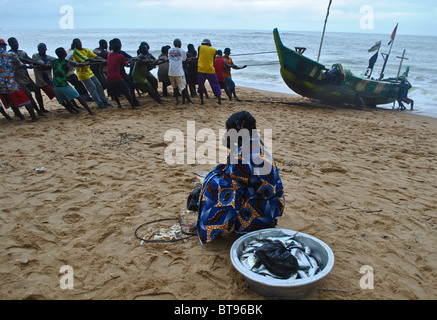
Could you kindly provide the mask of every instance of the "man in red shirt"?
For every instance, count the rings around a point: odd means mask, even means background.
[[[216,58],[214,62],[214,66],[217,76],[219,84],[221,89],[224,89],[231,102],[232,100],[232,96],[229,91],[225,83],[225,79],[224,75],[225,65],[227,64],[222,55],[222,51],[221,50],[217,50],[216,54]]]
[[[121,52],[121,43],[114,43],[112,46],[113,51],[108,54],[107,63],[107,87],[108,93],[112,99],[116,101],[119,108],[122,108],[119,98],[120,95],[124,95],[128,100],[133,110],[134,109],[139,109],[135,105],[133,98],[127,85],[122,74],[125,74],[124,66],[125,68],[129,65],[124,56]]]

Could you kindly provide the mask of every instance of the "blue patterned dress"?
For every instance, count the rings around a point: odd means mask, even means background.
[[[271,226],[275,219],[283,215],[285,202],[282,182],[279,176],[279,171],[271,154],[268,152],[258,134],[256,134],[233,154],[228,157],[227,164],[221,164],[209,173],[205,179],[200,197],[197,226],[197,233],[202,244],[212,241],[218,235],[226,231],[234,231],[238,233],[244,233],[264,228]]]

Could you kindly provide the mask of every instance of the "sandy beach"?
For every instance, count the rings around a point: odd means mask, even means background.
[[[259,130],[272,129],[273,155],[281,172],[286,198],[285,215],[278,220],[278,227],[304,232],[319,238],[331,247],[335,256],[335,265],[332,271],[307,298],[324,300],[411,299],[437,299],[437,119],[413,115],[407,112],[379,109],[355,110],[322,105],[297,96],[237,87],[239,98],[256,101],[224,101],[220,107],[212,97],[202,107],[196,97],[194,105],[176,107],[173,98],[166,98],[167,104],[159,105],[146,95],[140,96],[141,110],[131,110],[126,100],[122,100],[124,109],[97,110],[94,102],[89,105],[98,113],[91,117],[86,111],[74,116],[45,96],[46,107],[50,112],[45,118],[33,123],[24,109],[26,120],[0,121],[1,146],[0,151],[0,299],[66,299],[70,300],[89,299],[159,299],[228,300],[265,299],[247,287],[242,276],[233,268],[229,254],[230,248],[238,236],[233,233],[202,247],[196,237],[173,243],[146,243],[136,238],[134,232],[141,224],[161,219],[177,219],[185,212],[187,197],[199,180],[195,172],[212,170],[213,164],[168,164],[163,157],[169,143],[163,139],[168,130],[178,129],[187,134],[187,121],[195,121],[196,130],[211,129],[218,135],[228,117],[234,112],[246,110],[255,116]],[[74,289],[62,289],[60,268],[67,265],[74,269]],[[371,266],[374,274],[373,289],[361,289],[362,266]],[[146,226],[142,232],[151,232],[152,226]],[[43,173],[33,170],[45,167]],[[259,101],[273,101],[286,103],[268,103]]]

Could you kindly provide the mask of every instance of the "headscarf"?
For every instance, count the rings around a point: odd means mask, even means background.
[[[247,111],[242,111],[240,112],[234,113],[234,114],[230,116],[226,122],[226,130],[235,129],[237,130],[237,132],[242,129],[247,129],[250,131],[256,129],[256,119]]]
[[[236,139],[231,139],[231,134],[236,132],[231,129],[235,129],[237,133],[244,129],[248,131],[242,132],[238,135],[238,146],[242,146],[247,140],[245,139],[251,139],[252,137],[253,130],[256,130],[256,121],[254,117],[250,113],[246,111],[241,111],[234,114],[230,116],[226,122],[226,126],[227,134],[223,138],[223,142],[225,146],[229,149],[234,146],[231,143],[231,141],[236,141]]]

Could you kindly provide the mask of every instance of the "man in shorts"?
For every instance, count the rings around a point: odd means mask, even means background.
[[[9,51],[17,54],[22,64],[18,66],[15,71],[15,79],[18,84],[22,89],[28,97],[33,107],[38,114],[38,115],[42,116],[49,111],[45,109],[43,99],[40,88],[36,84],[29,75],[27,69],[36,66],[41,66],[44,64],[31,59],[25,51],[19,49],[19,44],[16,38],[12,37],[8,39],[8,43],[11,48]],[[37,103],[35,101],[32,96],[32,92],[34,92]]]
[[[184,104],[187,99],[188,103],[192,103],[188,93],[187,86],[184,69],[183,67],[183,63],[187,58],[186,52],[181,48],[182,44],[180,39],[174,39],[174,47],[170,49],[168,53],[169,65],[169,76],[171,84],[174,90],[174,96],[176,99],[176,103],[178,106],[179,102],[180,90],[182,93],[182,104]]]
[[[107,65],[107,87],[108,93],[111,97],[117,104],[119,108],[122,108],[119,98],[120,95],[124,95],[128,100],[133,110],[138,108],[135,104],[134,100],[125,79],[127,76],[126,74],[122,75],[122,72],[124,72],[124,67],[127,67],[129,65],[124,56],[121,52],[121,43],[116,42],[111,45],[112,51],[108,54]]]
[[[79,94],[75,89],[68,84],[67,75],[71,67],[72,66],[77,67],[82,67],[86,65],[85,63],[75,63],[75,62],[66,60],[67,53],[64,48],[58,48],[55,52],[59,59],[54,59],[52,67],[53,71],[53,87],[55,95],[59,103],[65,107],[70,113],[76,113],[81,112],[79,106],[75,103],[74,99],[77,99],[83,107],[87,110],[90,115],[94,115],[86,102]]]
[[[6,51],[6,42],[2,39],[0,39],[0,98],[2,103],[6,108],[10,105],[13,109],[15,114],[24,120],[24,117],[18,109],[23,106],[28,110],[33,122],[34,121],[40,120],[35,114],[30,100],[15,80],[15,66],[22,65],[21,61],[16,53]]]

